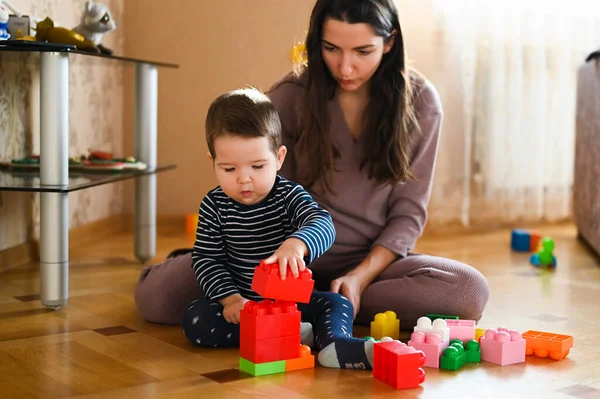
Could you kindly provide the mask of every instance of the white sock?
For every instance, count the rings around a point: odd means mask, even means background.
[[[314,345],[314,334],[312,324],[307,322],[301,322],[300,329],[300,334],[301,344],[309,346],[312,349]]]

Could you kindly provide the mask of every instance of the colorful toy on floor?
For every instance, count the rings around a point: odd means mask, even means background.
[[[555,269],[557,265],[556,258],[553,253],[555,246],[554,241],[549,237],[545,237],[541,242],[539,247],[536,253],[532,254],[530,258],[530,263],[536,267],[549,268]]]
[[[482,356],[482,360],[502,366],[525,362],[526,343],[521,333],[515,330],[510,330],[506,328],[499,328],[497,329],[490,329],[486,330],[485,334],[480,340]]]
[[[457,316],[448,315],[432,314],[427,314],[426,317],[430,319],[432,322],[436,320],[437,319],[444,319],[448,320],[449,319],[453,319],[457,320],[460,318]]]
[[[297,279],[293,277],[289,269],[285,280],[280,279],[279,264],[266,264],[262,261],[255,271],[251,288],[264,298],[270,298],[259,302],[253,301],[248,301],[240,313],[240,350],[239,369],[249,374],[256,376],[310,368],[314,368],[314,357],[307,345],[301,345],[300,330],[301,314],[298,310],[296,302],[308,302],[314,285],[311,270],[305,269]]]
[[[426,359],[423,367],[439,368],[440,356],[441,358],[443,351],[449,346],[449,341],[443,341],[440,335],[436,333],[425,333],[421,331],[411,333],[411,338],[407,344],[409,346],[421,351],[425,354]]]
[[[445,321],[450,331],[450,340],[461,340],[465,344],[469,341],[475,339],[475,326],[476,322],[473,320],[466,320],[460,319],[458,320],[450,319]]]
[[[514,251],[525,252],[535,252],[541,239],[541,235],[537,232],[533,231],[529,231],[522,229],[513,229],[511,235],[511,247]]]
[[[426,360],[425,354],[421,351],[411,347],[397,340],[374,343],[373,366],[373,377],[396,389],[405,389],[416,388],[425,381],[425,373],[422,368]]]
[[[443,341],[450,341],[450,330],[447,325],[447,321],[444,319],[437,319],[432,322],[428,317],[422,317],[417,320],[417,324],[412,331],[416,332],[431,333],[435,333],[439,335]]]
[[[479,363],[481,360],[481,351],[479,343],[474,340],[467,341],[465,345],[461,340],[457,339],[451,341],[448,347],[444,351],[440,359],[440,369],[455,371],[460,369],[467,363]]]
[[[376,314],[373,321],[371,323],[371,335],[374,339],[379,340],[384,337],[389,337],[396,340],[399,339],[400,320],[397,317],[395,312],[388,310],[387,312],[381,313]]]
[[[573,337],[568,335],[564,335],[547,332],[529,330],[522,334],[522,336],[526,342],[526,355],[530,355],[534,354],[539,357],[549,357],[555,360],[561,360],[569,354],[574,342]]]

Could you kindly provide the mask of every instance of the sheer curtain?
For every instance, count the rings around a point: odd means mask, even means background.
[[[577,68],[589,53],[600,48],[600,7],[599,2],[573,0],[552,5],[540,0],[505,0],[493,3],[479,0],[433,0],[435,71],[430,77],[440,92],[446,112],[435,185],[430,208],[430,224],[435,225],[457,222],[465,226],[524,221],[556,221],[571,217]]]

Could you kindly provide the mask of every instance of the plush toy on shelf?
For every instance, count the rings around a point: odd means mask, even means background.
[[[101,53],[111,55],[113,51],[103,46],[101,42],[103,35],[116,29],[116,24],[107,6],[103,4],[88,0],[85,5],[84,10],[81,17],[80,24],[73,29],[73,31],[78,33],[91,42],[99,49]]]
[[[7,28],[9,17],[9,13],[7,9],[4,5],[2,0],[0,0],[0,40],[7,40],[11,37],[7,30]]]
[[[90,41],[80,34],[72,30],[62,27],[56,27],[53,20],[49,17],[46,17],[45,19],[37,23],[36,28],[36,35],[35,37],[37,41],[59,44],[74,45],[79,50],[99,53],[100,51],[96,46],[94,42]]]

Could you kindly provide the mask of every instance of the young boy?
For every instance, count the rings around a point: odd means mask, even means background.
[[[205,125],[209,154],[219,186],[208,192],[200,205],[198,225],[192,258],[192,266],[204,296],[192,302],[186,310],[183,321],[183,331],[190,341],[200,346],[219,347],[239,347],[239,326],[240,312],[248,300],[260,301],[264,299],[251,289],[254,270],[263,259],[268,263],[279,263],[282,279],[286,275],[288,266],[294,276],[330,248],[336,235],[330,214],[318,206],[301,186],[278,175],[286,154],[286,148],[281,145],[281,126],[278,114],[268,97],[254,89],[239,89],[220,95],[209,107]],[[313,346],[310,338],[313,328],[319,363],[326,367],[371,369],[373,342],[351,337],[353,311],[351,303],[340,294],[328,292],[313,292],[309,304],[297,304],[303,319],[302,329],[303,343]]]

